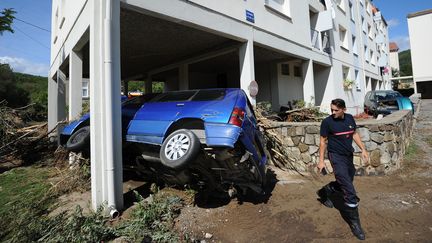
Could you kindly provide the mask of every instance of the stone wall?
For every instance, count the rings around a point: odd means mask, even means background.
[[[357,175],[381,175],[400,168],[403,156],[409,144],[409,140],[411,136],[413,128],[413,115],[411,111],[406,110],[402,110],[387,116],[380,120],[371,119],[357,121],[357,130],[370,156],[370,164],[366,165],[360,158],[360,150],[353,141],[353,146],[355,150],[354,155],[354,163],[357,170]],[[272,127],[270,130],[279,134],[282,138],[286,154],[288,154],[297,170],[302,171],[308,171],[315,166],[319,159],[320,126],[320,122],[272,122]],[[325,161],[326,165],[330,172],[332,171],[329,161],[326,156]]]

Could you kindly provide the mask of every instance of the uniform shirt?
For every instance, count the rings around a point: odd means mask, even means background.
[[[353,139],[353,135],[356,129],[356,124],[354,119],[352,115],[345,113],[343,118],[335,118],[331,115],[326,118],[322,121],[320,131],[320,135],[328,138],[328,152],[335,153],[342,155],[352,155],[354,151],[352,144]]]

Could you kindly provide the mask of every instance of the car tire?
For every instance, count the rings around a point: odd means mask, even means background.
[[[199,140],[193,132],[189,130],[185,129],[180,129],[170,134],[165,140],[162,145],[160,152],[161,163],[165,166],[174,169],[181,169],[185,167],[188,163],[194,160],[197,156],[199,152],[200,148],[200,144]]]
[[[90,126],[86,126],[79,129],[71,135],[66,144],[66,149],[73,152],[80,152],[88,150],[90,143]]]

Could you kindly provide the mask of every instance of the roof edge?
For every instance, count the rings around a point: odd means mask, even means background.
[[[432,13],[432,9],[426,9],[428,10],[424,10],[408,14],[407,17],[408,18],[416,17]]]

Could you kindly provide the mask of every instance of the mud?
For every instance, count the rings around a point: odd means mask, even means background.
[[[194,206],[190,206],[183,209],[176,225],[177,229],[184,234],[188,235],[192,240],[204,240],[208,242],[350,242],[356,240],[337,209],[324,207],[317,199],[316,192],[320,187],[333,179],[333,175],[328,175],[317,178],[304,177],[273,169],[274,176],[266,198],[246,198],[224,202],[215,202]],[[432,242],[432,159],[432,100],[422,100],[421,110],[418,117],[414,134],[411,142],[416,149],[403,160],[403,168],[392,174],[384,176],[364,176],[355,178],[355,186],[361,199],[359,209],[362,225],[365,231],[367,242]]]

